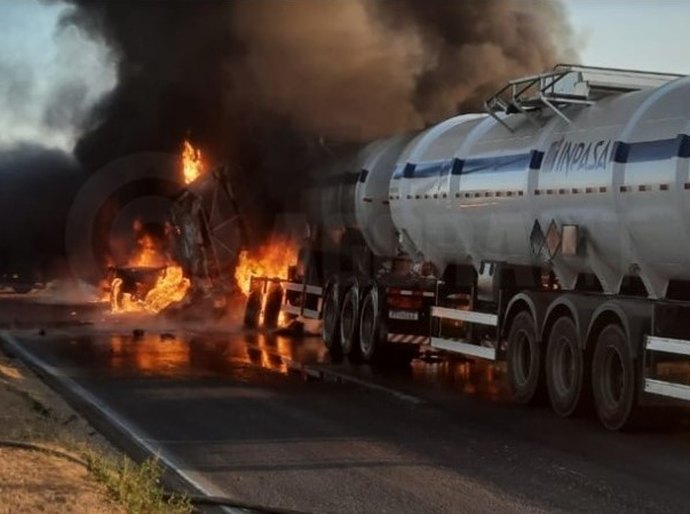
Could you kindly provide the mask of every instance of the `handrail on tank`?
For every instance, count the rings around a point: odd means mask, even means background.
[[[605,67],[594,66],[566,63],[558,63],[553,67],[553,71],[557,71],[562,68],[568,69],[570,71],[599,71],[615,73],[625,73],[639,75],[643,75],[665,77],[669,77],[670,79],[681,78],[688,75],[682,74],[677,74],[665,72],[621,68]]]
[[[567,64],[560,63],[550,71],[508,81],[505,85],[485,101],[484,106],[486,112],[509,131],[514,132],[505,119],[498,116],[499,111],[505,114],[523,113],[533,124],[538,123],[529,113],[547,108],[569,123],[569,119],[563,111],[563,107],[574,104],[591,105],[600,95],[628,92],[657,86],[685,76],[679,74]],[[577,74],[573,81],[557,90],[556,86],[566,77]],[[504,97],[509,90],[509,98]]]

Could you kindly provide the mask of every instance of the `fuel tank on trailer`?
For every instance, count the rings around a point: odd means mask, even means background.
[[[594,102],[579,102],[554,110],[546,108],[527,114],[472,115],[455,117],[419,133],[400,153],[389,187],[390,214],[406,251],[433,261],[441,270],[449,263],[470,263],[478,267],[482,261],[502,261],[518,265],[539,265],[548,259],[565,290],[574,287],[579,273],[595,273],[606,293],[617,293],[625,276],[639,275],[651,297],[664,297],[670,280],[690,280],[690,78],[677,78],[657,87],[643,87],[631,92],[600,95]],[[577,251],[569,256],[560,250],[548,255],[544,238],[552,235],[557,241],[564,225],[573,225],[579,234]]]
[[[335,245],[339,236],[346,230],[353,230],[359,232],[369,248],[375,255],[387,257],[395,254],[398,242],[398,234],[391,217],[389,202],[389,184],[395,165],[403,149],[411,141],[412,135],[402,134],[391,138],[375,141],[365,146],[359,151],[337,158],[329,165],[314,171],[310,181],[311,185],[305,193],[305,208],[309,223],[318,227],[327,233]]]

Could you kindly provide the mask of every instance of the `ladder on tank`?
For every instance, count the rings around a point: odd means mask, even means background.
[[[675,74],[564,64],[558,64],[551,71],[510,81],[487,100],[484,105],[486,112],[512,133],[514,130],[498,113],[508,114],[523,113],[533,124],[539,125],[533,114],[547,108],[570,124],[570,120],[564,112],[564,107],[571,105],[590,105],[605,96],[658,87],[668,82],[684,76]]]

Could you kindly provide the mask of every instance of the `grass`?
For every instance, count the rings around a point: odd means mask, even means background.
[[[183,495],[169,494],[161,487],[160,480],[162,471],[157,459],[150,458],[140,464],[136,464],[126,457],[116,460],[94,452],[89,452],[84,455],[90,471],[97,480],[105,485],[110,495],[131,514],[190,514],[194,511],[190,500]]]

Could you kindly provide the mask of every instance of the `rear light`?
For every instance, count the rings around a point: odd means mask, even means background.
[[[399,295],[389,295],[387,298],[387,305],[391,308],[403,310],[419,310],[422,306],[422,302],[423,298],[421,296]]]

